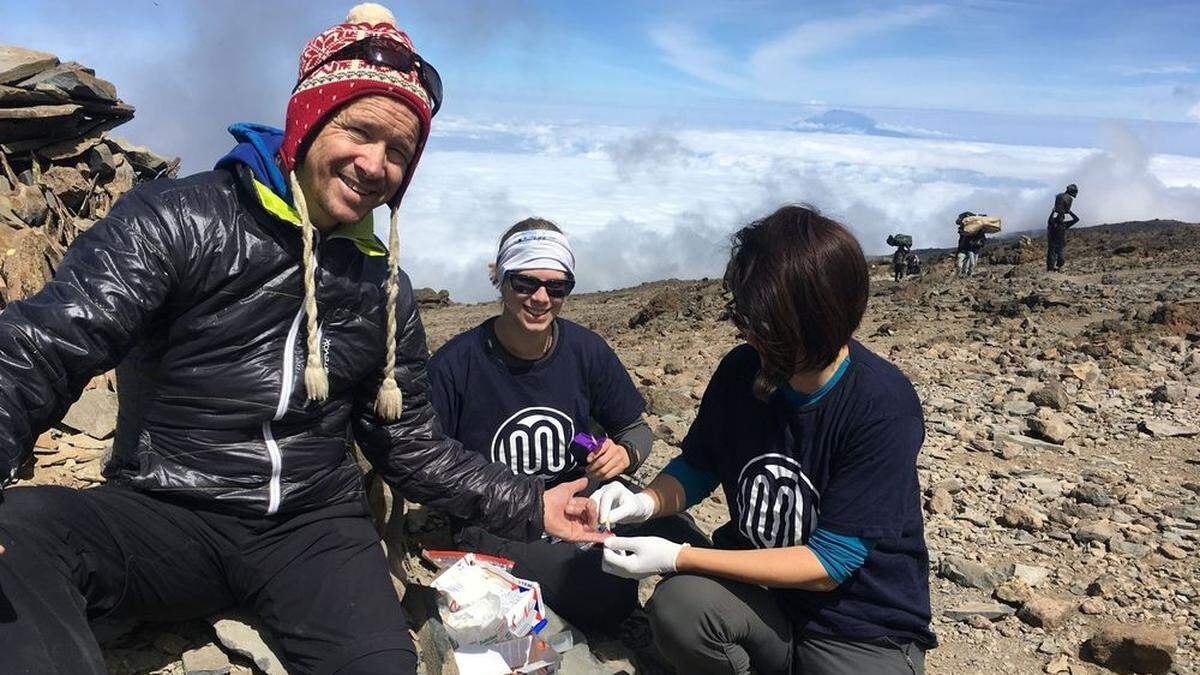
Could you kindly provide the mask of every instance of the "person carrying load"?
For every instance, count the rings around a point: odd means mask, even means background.
[[[976,214],[968,211],[960,214],[956,220],[958,228],[957,262],[956,269],[958,277],[969,277],[973,275],[978,256],[984,246],[987,233],[1000,231],[999,218],[990,218],[983,214]]]
[[[894,278],[895,283],[901,281],[905,275],[908,263],[907,258],[913,243],[912,236],[905,234],[889,235],[886,241],[888,245],[896,247],[896,251],[892,255],[892,262]]]
[[[1069,184],[1063,192],[1056,195],[1054,207],[1047,221],[1047,271],[1060,271],[1065,262],[1066,231],[1075,224],[1079,222],[1079,217],[1072,212],[1073,202],[1078,193],[1078,187],[1074,184]]]

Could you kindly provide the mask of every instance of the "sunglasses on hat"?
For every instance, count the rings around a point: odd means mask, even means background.
[[[544,287],[551,298],[559,299],[564,298],[571,293],[575,285],[574,278],[544,280],[514,272],[510,272],[504,275],[511,288],[517,293],[523,295],[532,295],[540,288]]]
[[[293,92],[299,87],[302,82],[322,67],[331,62],[357,59],[378,66],[386,67],[396,71],[406,73],[415,71],[431,102],[431,117],[436,115],[441,106],[443,93],[441,79],[435,68],[414,52],[403,45],[392,40],[375,36],[371,36],[355,42],[335,52],[308,70],[299,78]]]

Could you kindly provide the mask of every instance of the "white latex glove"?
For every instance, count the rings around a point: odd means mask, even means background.
[[[602,564],[603,571],[617,576],[634,579],[639,579],[658,574],[676,572],[676,563],[680,550],[688,544],[678,544],[659,537],[626,537],[612,536],[603,542],[604,549]]]
[[[614,525],[623,524],[640,523],[650,519],[654,514],[656,507],[655,501],[650,495],[643,492],[635,493],[618,480],[604,485],[595,491],[590,497],[597,504],[600,523],[610,528]]]

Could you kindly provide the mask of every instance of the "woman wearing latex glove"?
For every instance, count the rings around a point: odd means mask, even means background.
[[[789,206],[737,232],[725,279],[728,315],[746,342],[725,356],[709,383],[696,418],[681,445],[682,452],[641,492],[611,484],[592,494],[602,525],[639,523],[684,511],[721,486],[731,519],[713,534],[713,548],[678,544],[662,538],[614,536],[604,540],[603,570],[632,579],[674,573],[659,583],[647,607],[658,646],[683,673],[924,673],[924,651],[937,643],[929,628],[928,556],[924,539],[915,459],[924,439],[921,405],[909,380],[898,369],[853,339],[868,300],[868,268],[859,244],[844,227],[806,207]]]
[[[430,360],[431,399],[444,430],[467,449],[506,466],[515,474],[539,476],[552,486],[583,479],[591,486],[635,472],[650,452],[653,437],[643,417],[645,403],[618,357],[602,337],[582,326],[559,317],[576,283],[575,257],[569,239],[550,221],[532,218],[516,224],[501,236],[491,277],[500,294],[500,313],[450,340]],[[637,584],[600,572],[600,550],[581,550],[572,543],[546,540],[523,542],[498,537],[472,524],[458,523],[453,534],[459,549],[504,556],[516,562],[515,575],[539,582],[547,604],[568,621],[585,629],[619,624],[637,605]],[[589,435],[592,429],[604,432],[599,440]]]

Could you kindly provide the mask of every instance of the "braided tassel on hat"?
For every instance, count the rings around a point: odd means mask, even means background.
[[[377,416],[384,421],[390,422],[399,419],[402,409],[402,395],[395,378],[396,356],[397,347],[396,340],[397,325],[396,306],[398,293],[399,255],[398,208],[394,206],[391,210],[388,255],[389,276],[387,281],[386,336],[386,355],[383,380],[378,392],[375,408]]]
[[[294,198],[295,205],[302,222],[304,304],[307,322],[307,358],[305,372],[305,383],[308,401],[325,401],[329,394],[329,386],[328,375],[322,360],[318,332],[318,313],[316,299],[315,268],[315,259],[313,248],[314,226],[309,218],[306,201],[303,192],[294,172],[289,172],[289,179]]]

